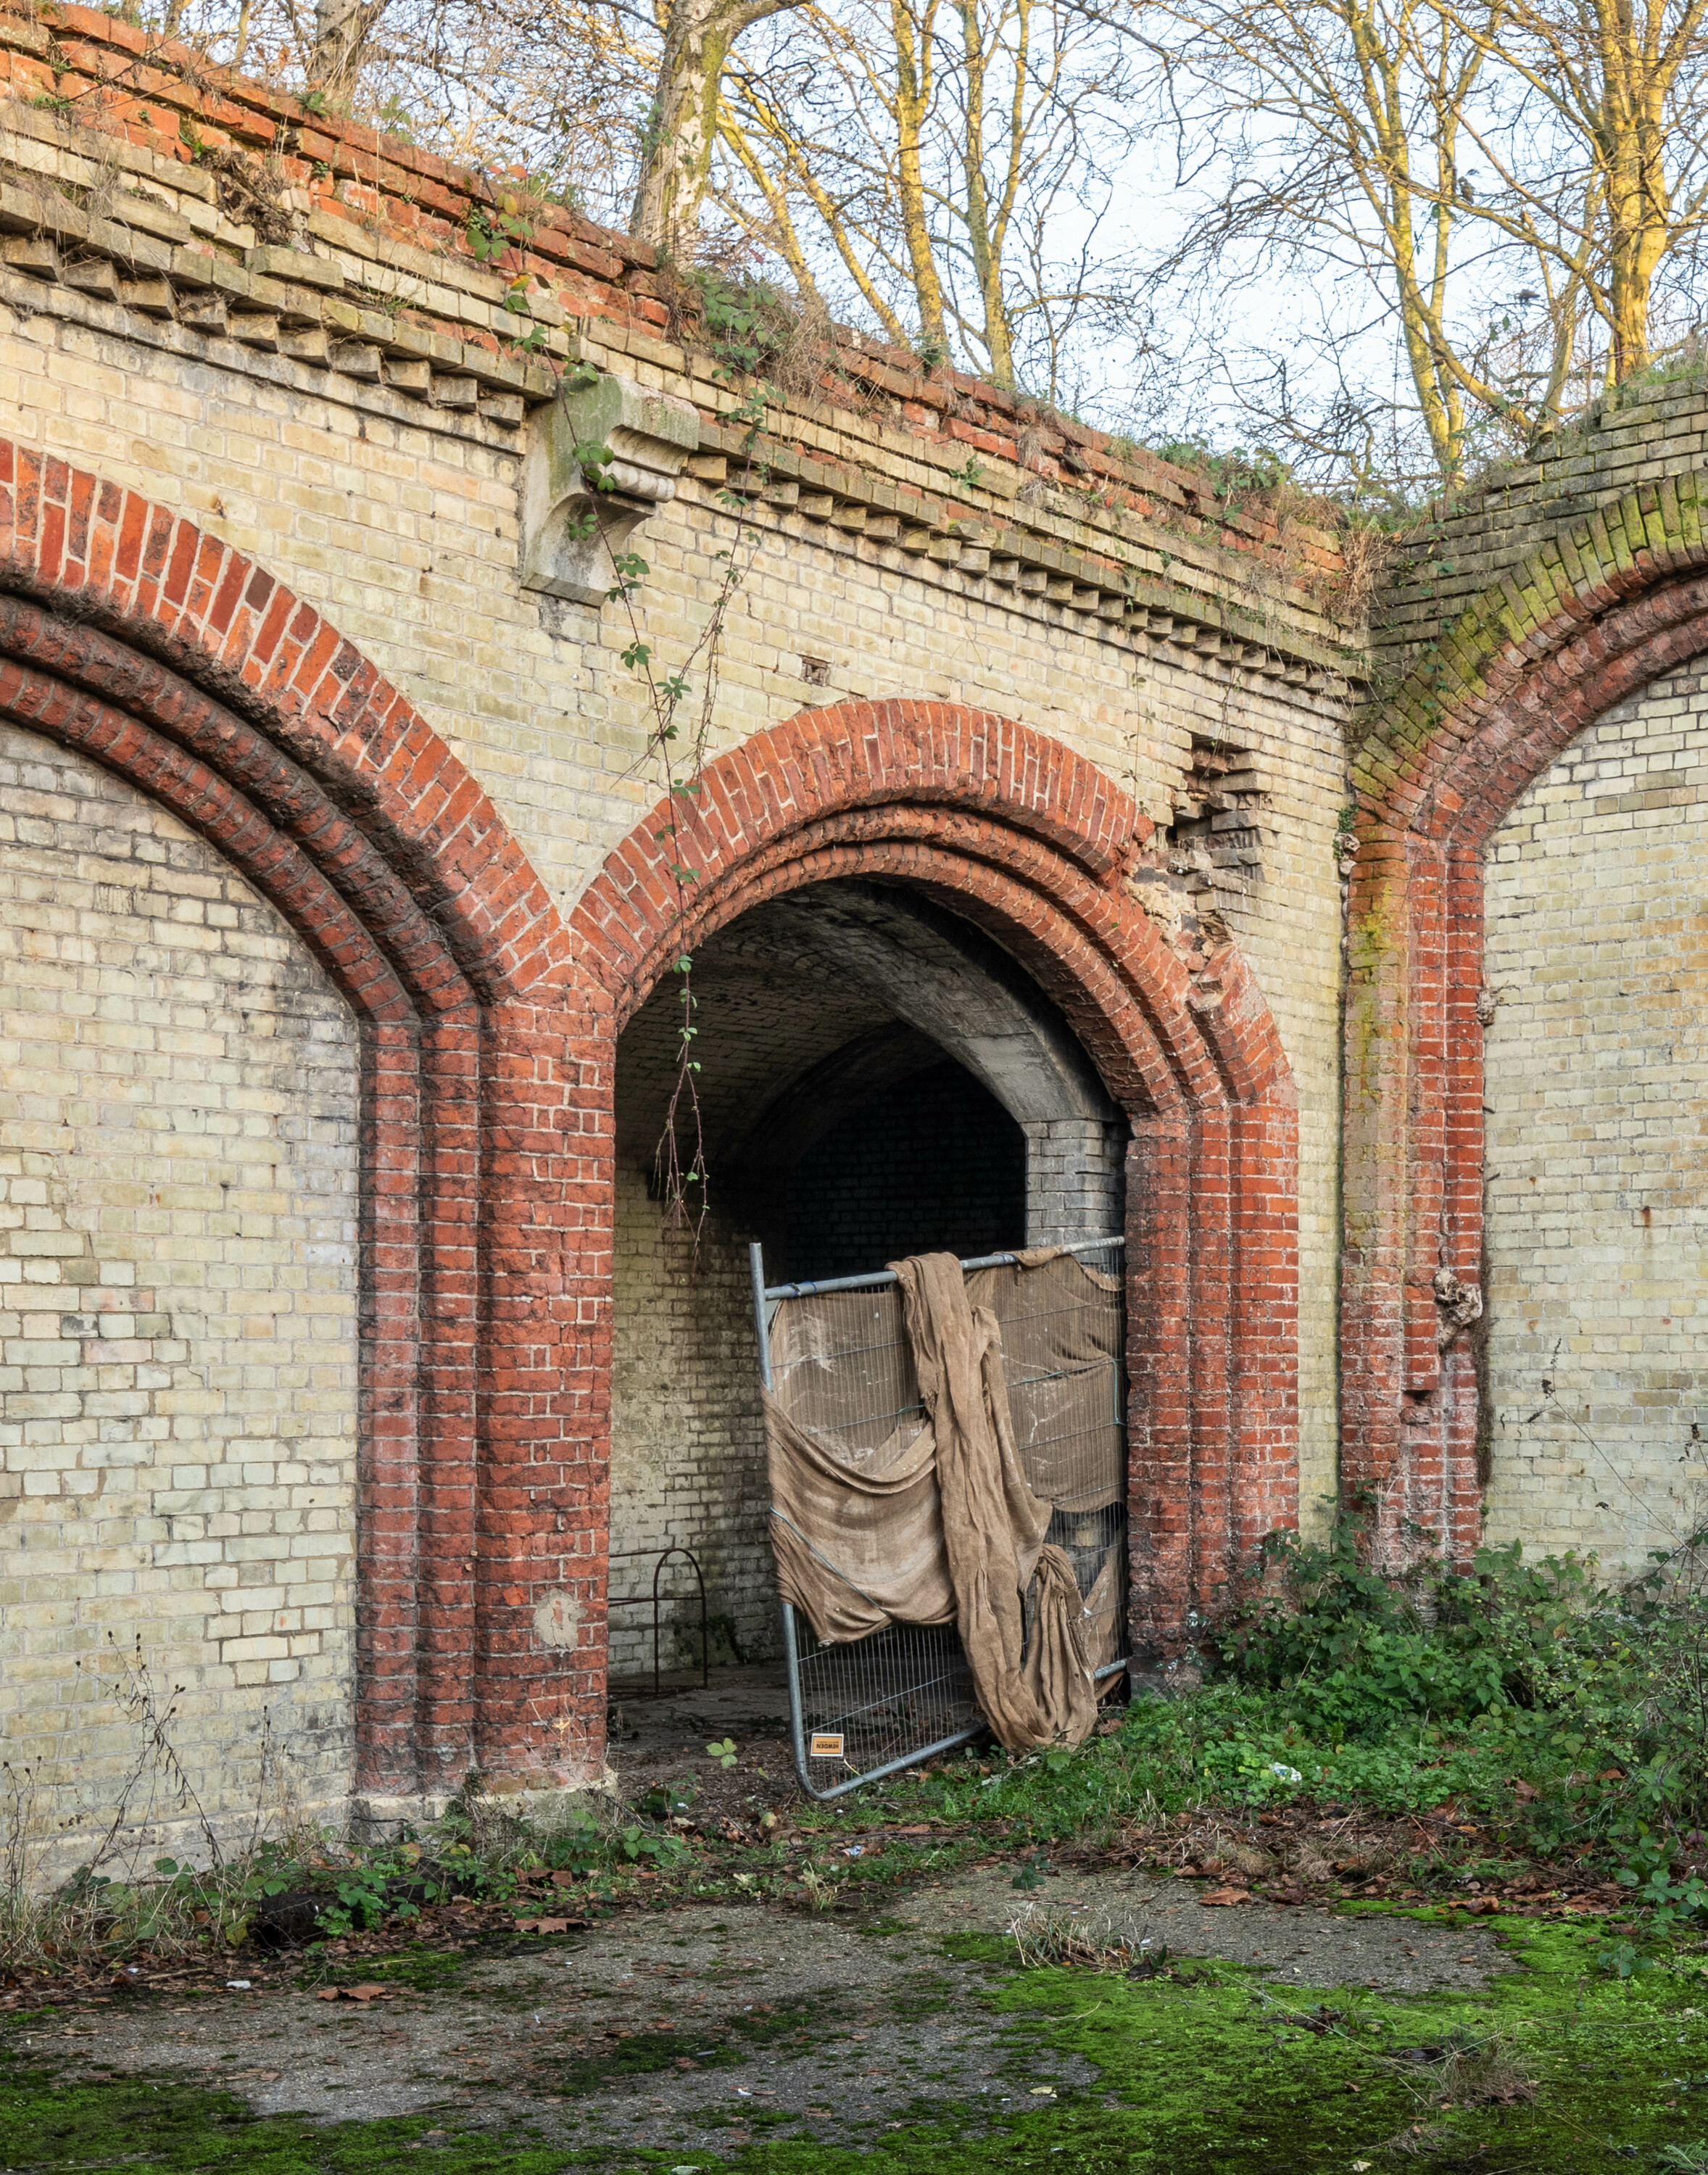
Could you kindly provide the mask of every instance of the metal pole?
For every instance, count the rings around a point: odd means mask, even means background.
[[[799,1652],[794,1612],[786,1600],[780,1604],[789,1695],[793,1757],[797,1775],[802,1787],[810,1796],[819,1797],[810,1782],[800,1692]]]
[[[671,1551],[667,1550],[659,1556],[655,1564],[653,1580],[653,1625],[654,1662],[654,1698],[661,1695],[660,1653],[660,1606],[659,1585],[662,1571]]]
[[[804,1280],[767,1289],[759,1287],[764,1299],[776,1300],[886,1288],[899,1281],[893,1271],[887,1270],[870,1274],[819,1281]],[[1124,1235],[1114,1234],[1074,1242],[1059,1250],[1068,1256],[1125,1248]],[[958,1263],[963,1272],[1016,1264],[1020,1256],[1012,1250],[962,1260]],[[756,1245],[750,1250],[756,1256],[760,1250]]]
[[[762,1244],[755,1240],[750,1244],[750,1264],[758,1345],[761,1380],[765,1391],[771,1391],[773,1386],[765,1302],[767,1295],[765,1288]]]

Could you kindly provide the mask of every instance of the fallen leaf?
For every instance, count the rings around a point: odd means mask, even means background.
[[[518,1921],[516,1929],[520,1933],[534,1933],[541,1934],[554,1934],[566,1933],[571,1927],[585,1925],[586,1920],[557,1917],[542,1917]]]
[[[1206,1891],[1197,1901],[1207,1907],[1226,1907],[1248,1903],[1252,1900],[1249,1890],[1229,1885]]]
[[[1515,1796],[1523,1802],[1532,1802],[1540,1795],[1537,1788],[1525,1781],[1518,1780],[1512,1784]]]

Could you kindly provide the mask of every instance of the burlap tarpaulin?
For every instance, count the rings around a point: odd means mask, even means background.
[[[894,1263],[925,1421],[911,1417],[876,1446],[838,1440],[821,1424],[805,1430],[775,1397],[766,1397],[774,1546],[782,1596],[805,1614],[821,1641],[859,1639],[891,1621],[930,1624],[955,1622],[973,1673],[979,1707],[999,1741],[1013,1749],[1083,1738],[1096,1717],[1096,1689],[1083,1636],[1084,1608],[1068,1556],[1045,1541],[1053,1507],[1029,1487],[1017,1447],[1004,1369],[1001,1327],[991,1305],[974,1305],[957,1259],[934,1254]],[[1035,1617],[1029,1646],[1025,1637],[1024,1597],[1035,1576]]]

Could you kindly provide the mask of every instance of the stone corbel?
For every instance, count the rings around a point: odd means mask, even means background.
[[[648,515],[675,496],[677,476],[699,442],[699,415],[688,402],[650,391],[613,375],[534,411],[525,459],[523,516],[522,586],[546,594],[592,605],[603,603],[617,580],[612,561]],[[594,489],[576,456],[577,447],[603,445],[613,457],[599,470],[611,488]]]

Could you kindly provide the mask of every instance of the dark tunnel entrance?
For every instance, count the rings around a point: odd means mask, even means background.
[[[1022,1129],[995,1097],[961,1066],[926,1044],[922,1067],[843,1117],[809,1148],[785,1176],[784,1244],[773,1263],[778,1277],[821,1279],[854,1274],[908,1254],[945,1250],[966,1258],[1015,1245],[1025,1229],[1026,1141]]]
[[[694,960],[695,1044],[710,1205],[699,1233],[668,1218],[653,1170],[680,1049],[680,984],[661,984],[629,1023],[619,1044],[616,1071],[615,1293],[610,1528],[614,1594],[650,1588],[651,1558],[672,1543],[691,1549],[705,1571],[713,1665],[769,1660],[778,1642],[747,1247],[763,1244],[768,1280],[859,1274],[906,1253],[943,1250],[964,1256],[1120,1229],[1127,1126],[1060,1015],[1013,961],[967,924],[902,888],[841,881],[801,890],[752,909],[702,943]],[[613,1612],[610,1669],[614,1685],[650,1677],[653,1654],[649,1608]],[[698,1603],[667,1608],[661,1659],[666,1675],[700,1665]]]

